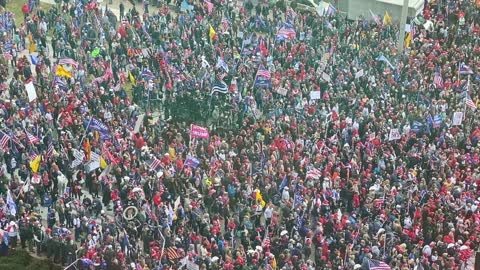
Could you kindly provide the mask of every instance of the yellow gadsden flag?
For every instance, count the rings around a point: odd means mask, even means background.
[[[406,48],[410,48],[412,37],[411,32],[409,32],[405,40],[405,42]]]
[[[103,169],[104,169],[108,166],[104,158],[102,157],[100,157],[100,168]]]
[[[30,46],[29,47],[29,53],[31,53],[35,51],[36,49],[36,45],[31,34],[28,37]]]
[[[136,86],[136,81],[132,73],[129,71],[129,79],[132,84],[132,85]]]
[[[210,25],[209,28],[209,33],[210,41],[212,42],[216,37],[216,33],[213,27]]]
[[[256,201],[260,203],[262,207],[265,207],[266,203],[263,199],[263,197],[260,191],[260,190],[257,189],[256,192]]]
[[[57,75],[55,76],[63,77],[72,78],[72,74],[66,70],[64,69],[62,65],[58,65],[55,73]]]
[[[386,25],[390,25],[391,23],[391,18],[386,10],[384,16],[383,20],[383,24]]]
[[[40,155],[36,155],[36,157],[31,161],[29,165],[33,172],[36,173],[38,172],[40,165],[41,160],[41,156]]]

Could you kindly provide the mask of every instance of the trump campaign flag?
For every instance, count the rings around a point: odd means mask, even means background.
[[[260,66],[259,66],[255,79],[254,83],[254,87],[264,87],[271,88],[272,86],[271,77],[271,73],[262,65]]]
[[[96,130],[99,132],[100,136],[101,139],[106,140],[111,138],[110,132],[108,127],[100,121],[92,117],[87,126],[87,130],[90,129]]]
[[[186,161],[185,159],[184,165],[187,166],[191,167],[196,168],[200,165],[201,161],[196,158],[191,156],[187,156]]]
[[[199,126],[191,124],[190,136],[193,138],[209,138],[209,134],[207,128],[206,128]]]

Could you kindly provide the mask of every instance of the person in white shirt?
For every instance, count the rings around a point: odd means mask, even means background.
[[[271,203],[269,203],[268,207],[265,209],[264,214],[266,226],[269,226],[271,222],[271,219],[273,215],[273,204]]]
[[[290,199],[289,189],[290,188],[286,187],[283,189],[282,196],[282,202],[287,203]]]

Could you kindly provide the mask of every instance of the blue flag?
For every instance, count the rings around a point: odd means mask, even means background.
[[[392,64],[385,56],[381,55],[381,56],[377,58],[377,62],[378,61],[386,62],[391,68],[391,69],[395,70],[395,68]]]
[[[11,195],[10,191],[7,191],[7,203],[10,215],[15,216],[17,212],[16,209],[16,205]]]
[[[414,121],[411,126],[411,130],[416,133],[420,133],[422,130],[422,128],[423,124],[417,121]]]
[[[31,63],[34,65],[37,65],[39,61],[38,57],[32,54],[30,54]]]
[[[283,190],[286,186],[288,181],[287,180],[287,175],[285,175],[281,183],[279,188],[279,192],[282,192]]]
[[[106,140],[111,139],[112,137],[110,134],[109,128],[104,124],[100,121],[94,118],[90,118],[92,119],[88,122],[87,123],[87,130],[90,129],[96,130],[99,132],[100,136],[101,139]]]
[[[435,128],[439,128],[441,126],[442,122],[442,116],[439,114],[438,114],[434,116],[433,119],[433,127]]]
[[[200,165],[201,161],[196,158],[191,156],[187,156],[186,161],[185,159],[184,165],[187,166],[194,168],[196,168]]]

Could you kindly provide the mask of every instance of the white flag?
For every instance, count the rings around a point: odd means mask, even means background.
[[[83,150],[81,150],[73,149],[73,155],[75,159],[72,161],[71,168],[74,168],[78,166],[83,163],[83,161],[85,157]]]
[[[391,129],[390,132],[389,137],[389,141],[396,140],[400,139],[401,137],[401,133],[400,135],[399,129],[395,128],[393,129]]]

